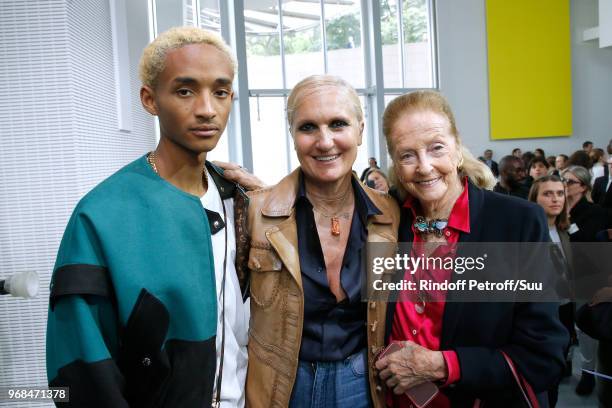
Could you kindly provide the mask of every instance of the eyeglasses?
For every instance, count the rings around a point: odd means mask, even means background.
[[[582,182],[570,179],[563,179],[564,183],[569,186],[577,184],[582,185]]]

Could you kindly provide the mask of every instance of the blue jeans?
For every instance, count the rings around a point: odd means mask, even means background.
[[[292,393],[289,406],[293,408],[366,408],[372,406],[369,389],[367,358],[367,349],[354,354],[341,361],[331,362],[310,362],[299,360],[297,374]]]

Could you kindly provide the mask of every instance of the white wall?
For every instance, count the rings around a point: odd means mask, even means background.
[[[473,153],[479,156],[487,148],[492,149],[497,159],[511,152],[513,148],[518,147],[525,151],[540,147],[544,149],[547,155],[563,153],[569,154],[580,148],[584,141],[591,140],[598,147],[604,148],[612,137],[612,116],[610,112],[612,104],[612,48],[599,48],[596,41],[585,43],[580,40],[583,29],[597,25],[597,0],[571,0],[573,123],[573,133],[571,137],[566,137],[493,141],[489,137],[489,118],[486,39],[485,0],[437,0],[440,82],[440,89],[448,98],[455,113],[459,129],[464,142]]]
[[[128,132],[118,131],[109,4],[109,0],[1,0],[0,5],[0,197],[0,279],[17,272],[29,270],[37,271],[41,278],[41,290],[37,299],[22,300],[4,296],[0,298],[0,388],[11,386],[45,386],[47,382],[44,354],[49,281],[59,243],[68,218],[78,199],[94,185],[154,146],[153,121],[140,106],[136,65],[142,49],[148,41],[146,0],[130,0],[128,7],[131,14],[128,24],[129,39],[120,39],[124,45],[127,40],[129,59],[129,83],[123,85],[131,88],[132,130]],[[25,401],[10,407],[44,405]]]

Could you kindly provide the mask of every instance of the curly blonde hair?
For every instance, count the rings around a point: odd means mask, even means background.
[[[165,66],[166,56],[169,51],[191,44],[208,44],[214,46],[227,56],[232,65],[234,74],[237,72],[237,63],[234,55],[229,47],[218,34],[196,27],[174,27],[162,33],[153,41],[144,48],[139,65],[139,74],[142,84],[154,88],[157,84],[157,79]]]
[[[383,114],[383,122],[382,126],[390,156],[394,158],[395,148],[392,143],[390,135],[394,125],[401,116],[410,112],[431,111],[439,114],[447,118],[450,128],[450,132],[455,138],[462,160],[459,170],[461,176],[467,176],[473,184],[481,188],[492,189],[497,182],[488,166],[476,159],[467,148],[463,146],[456,125],[455,118],[448,102],[439,92],[428,90],[421,90],[412,92],[399,96],[389,103]],[[390,180],[396,187],[400,197],[405,198],[407,193],[399,181],[395,170],[390,172]]]

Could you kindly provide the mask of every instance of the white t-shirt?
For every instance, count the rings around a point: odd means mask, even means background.
[[[224,200],[227,216],[224,220],[226,227],[212,236],[212,242],[218,303],[218,311],[216,345],[217,355],[217,371],[215,377],[213,398],[216,392],[216,384],[221,354],[222,328],[222,297],[221,288],[223,276],[223,264],[225,249],[225,228],[227,228],[228,240],[227,266],[225,292],[225,351],[221,392],[221,408],[245,407],[245,383],[248,359],[247,349],[250,312],[249,302],[243,303],[237,274],[235,269],[236,249],[233,198]],[[207,193],[200,199],[205,209],[216,212],[223,218],[223,209],[221,197],[212,177],[208,174],[209,183]]]
[[[592,177],[592,185],[594,185],[595,180],[600,177],[604,176],[604,167],[605,166],[600,163],[595,163],[591,169]]]

